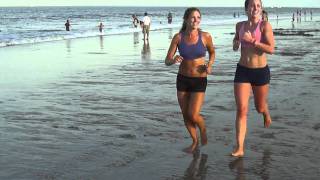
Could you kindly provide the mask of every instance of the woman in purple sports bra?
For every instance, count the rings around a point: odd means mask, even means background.
[[[236,24],[236,31],[233,43],[233,50],[236,52],[241,44],[241,56],[237,66],[234,81],[234,94],[237,107],[236,122],[236,147],[231,155],[237,157],[244,156],[244,142],[246,133],[248,106],[251,90],[253,91],[255,105],[257,112],[262,114],[264,119],[264,126],[269,127],[272,122],[268,107],[267,100],[269,88],[270,72],[267,62],[267,54],[273,54],[275,45],[272,28],[269,22],[261,20],[262,6],[261,0],[245,0],[245,10],[248,16],[248,20]]]
[[[203,145],[207,144],[207,139],[205,123],[203,117],[199,114],[205,97],[205,92],[207,84],[207,75],[212,73],[212,67],[215,57],[215,51],[211,36],[209,33],[201,31],[199,27],[201,19],[201,14],[199,8],[189,8],[185,11],[183,19],[184,19],[182,27],[179,33],[175,34],[170,45],[165,61],[165,64],[169,66],[173,64],[180,63],[176,84],[178,101],[181,109],[186,127],[193,141],[191,145],[184,150],[192,154],[198,145],[197,126],[200,130],[201,144]],[[209,59],[207,63],[205,58],[207,50],[209,54]],[[180,55],[175,55],[178,48]]]

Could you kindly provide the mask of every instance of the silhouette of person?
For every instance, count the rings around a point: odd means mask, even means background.
[[[69,19],[68,19],[65,24],[66,31],[70,31],[70,27],[71,25]]]
[[[172,22],[172,17],[173,19],[172,14],[173,13],[169,12],[167,17],[168,19],[168,24],[171,24]]]
[[[101,21],[99,25],[98,26],[100,34],[101,32],[102,34],[103,30],[104,26],[102,22]]]

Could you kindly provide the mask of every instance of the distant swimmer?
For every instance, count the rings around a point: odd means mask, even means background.
[[[104,26],[102,22],[101,21],[99,25],[98,26],[100,34],[101,32],[102,34],[103,30]]]
[[[66,31],[70,31],[70,27],[71,25],[69,19],[68,19],[65,24]]]
[[[173,19],[172,14],[173,13],[169,12],[167,17],[168,19],[168,24],[171,24],[172,22],[172,17]]]

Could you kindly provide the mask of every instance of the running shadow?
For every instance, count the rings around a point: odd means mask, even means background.
[[[246,179],[245,175],[249,173],[253,173],[254,175],[259,176],[263,180],[269,180],[270,178],[270,173],[269,169],[271,166],[271,153],[269,150],[265,150],[263,153],[263,157],[262,157],[261,161],[257,161],[260,163],[256,164],[254,163],[252,167],[254,167],[249,169],[245,167],[245,158],[242,157],[234,159],[229,163],[229,167],[231,171],[232,170],[236,172],[236,176],[235,179],[238,180],[244,180]]]
[[[229,163],[229,166],[230,170],[235,170],[236,172],[236,178],[234,179],[239,180],[244,180],[246,179],[245,176],[244,162],[244,158],[242,157],[238,157],[240,158],[237,158],[233,160]]]
[[[193,155],[193,160],[190,162],[189,166],[185,172],[184,175],[183,179],[186,180],[202,180],[206,179],[207,171],[208,167],[206,164],[208,157],[208,155],[206,154],[200,154],[200,152],[198,149]]]

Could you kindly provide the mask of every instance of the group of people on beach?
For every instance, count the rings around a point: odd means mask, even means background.
[[[151,18],[149,17],[147,12],[145,12],[144,15],[143,19],[139,21],[138,17],[134,14],[132,16],[132,23],[134,28],[137,28],[139,24],[142,29],[142,30],[144,37],[143,39],[146,40],[150,39],[149,38],[149,34],[151,22]],[[171,12],[169,12],[167,17],[168,21],[168,24],[171,24],[173,19],[173,16]]]
[[[132,15],[132,23],[134,28],[137,28],[139,24],[139,26],[143,29],[142,30],[144,37],[143,39],[147,41],[148,41],[149,37],[149,34],[151,22],[151,18],[149,17],[147,12],[145,12],[144,15],[143,19],[140,22],[139,20],[135,14]],[[65,29],[66,31],[70,31],[71,24],[69,19],[67,19],[65,25]],[[171,12],[169,12],[167,17],[168,21],[168,24],[171,24],[173,19],[173,16]],[[98,26],[99,32],[102,33],[104,28],[104,25],[101,21]]]
[[[267,100],[269,90],[270,72],[267,61],[267,54],[273,54],[275,45],[272,28],[270,24],[267,20],[262,20],[262,0],[245,0],[245,11],[248,18],[246,21],[238,22],[235,27],[235,34],[233,40],[233,50],[236,51],[240,48],[241,56],[236,69],[234,80],[234,94],[236,106],[236,118],[235,122],[236,134],[236,145],[231,155],[237,157],[242,157],[244,154],[244,144],[247,127],[247,117],[251,92],[253,92],[254,103],[258,113],[262,114],[264,127],[270,127],[272,120],[269,111]],[[192,139],[192,144],[185,149],[185,151],[192,153],[196,150],[199,144],[197,129],[199,127],[200,135],[200,141],[202,145],[208,144],[207,131],[204,118],[199,114],[205,98],[205,93],[207,85],[207,75],[213,72],[212,66],[214,62],[216,54],[212,36],[207,32],[200,30],[201,12],[197,7],[187,8],[184,14],[182,27],[179,32],[174,35],[167,53],[165,60],[166,65],[180,64],[176,80],[177,97],[184,121],[186,127]],[[208,62],[205,59],[207,51],[209,55]],[[175,55],[178,49],[180,55]]]
[[[302,10],[301,9],[297,9],[295,14],[295,12],[293,12],[292,17],[292,22],[296,21],[297,22],[301,22],[302,12]],[[307,16],[307,11],[308,10],[304,9],[304,14],[303,12],[305,20],[306,22]],[[312,10],[310,10],[310,18],[312,21],[312,17],[313,13]]]
[[[67,19],[65,25],[65,29],[66,31],[70,31],[71,24],[69,19]],[[104,28],[104,25],[101,21],[98,26],[98,29],[100,33],[102,33]]]

